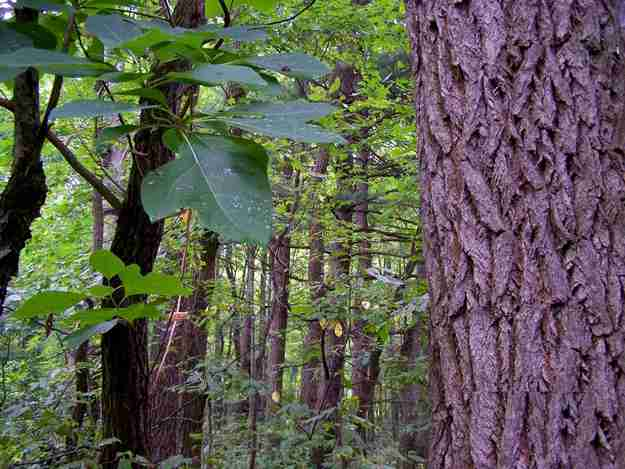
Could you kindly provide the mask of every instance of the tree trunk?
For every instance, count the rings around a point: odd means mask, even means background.
[[[40,216],[40,210],[45,201],[47,189],[41,157],[43,138],[39,136],[40,126],[39,93],[39,79],[38,72],[31,68],[16,77],[14,83],[13,101],[15,105],[14,117],[13,156],[10,178],[0,197],[0,317],[2,317],[9,282],[18,272],[20,252],[31,237],[30,228],[34,220]],[[15,9],[15,19],[17,24],[26,25],[37,23],[38,15],[37,10],[25,9]]]
[[[286,337],[289,307],[290,243],[291,237],[291,219],[296,208],[295,204],[290,204],[288,208],[290,218],[280,233],[274,235],[268,246],[271,260],[271,283],[272,287],[271,318],[269,333],[269,343],[270,347],[268,369],[269,381],[271,388],[271,397],[268,410],[273,411],[277,410],[281,402],[283,389],[283,370],[286,353]],[[283,164],[282,178],[286,185],[292,180],[294,171],[287,158]]]
[[[368,322],[366,318],[368,307],[363,306],[361,301],[357,300],[353,309],[359,317],[354,321],[351,333],[352,343],[352,387],[354,396],[358,398],[358,409],[357,414],[362,420],[367,419],[379,371],[379,354],[376,354],[376,338],[367,331]],[[369,277],[368,270],[371,266],[371,258],[367,233],[369,229],[368,214],[369,206],[368,202],[369,192],[369,185],[367,179],[367,169],[370,156],[369,150],[365,148],[358,154],[358,159],[360,174],[360,181],[357,185],[358,202],[355,207],[354,214],[354,223],[359,232],[360,239],[358,245],[359,287],[366,288],[366,283]],[[358,428],[365,450],[367,440],[366,427],[358,424]]]
[[[105,446],[101,454],[101,463],[105,469],[115,469],[117,465],[117,452],[127,450],[138,455],[147,456],[149,446],[148,397],[149,369],[147,347],[147,325],[145,320],[133,321],[133,326],[119,325],[102,336],[102,381],[103,431],[104,438],[116,437],[121,442]],[[163,233],[164,222],[151,223],[142,206],[140,195],[141,183],[145,174],[165,164],[173,158],[173,154],[161,143],[162,130],[152,130],[150,126],[158,123],[157,111],[148,109],[141,112],[141,127],[145,129],[137,133],[135,140],[136,153],[131,167],[126,198],[120,212],[111,251],[127,264],[137,264],[144,275],[152,270]],[[176,25],[186,27],[198,27],[204,20],[204,0],[181,0],[176,6],[174,17]],[[178,113],[183,87],[175,83],[162,85],[159,88],[167,98],[170,109],[173,113]],[[155,80],[171,71],[188,69],[188,64],[182,61],[162,65],[157,63],[154,70]]]
[[[617,1],[545,2],[522,0],[511,2],[407,0],[408,28],[412,43],[416,85],[424,249],[430,292],[431,373],[430,380],[433,413],[429,468],[622,468],[625,460],[625,357],[623,278],[625,270],[625,165],[621,123],[625,114],[624,46],[616,15]]]
[[[321,211],[319,197],[317,193],[317,188],[327,173],[327,169],[329,161],[329,152],[325,149],[320,149],[315,162],[311,176],[313,188],[311,192],[311,209],[309,229],[310,249],[308,267],[308,272],[311,294],[311,301],[314,307],[320,308],[320,300],[325,296],[324,271],[324,249],[323,228],[321,220]],[[309,323],[307,334],[304,339],[304,354],[308,359],[304,365],[302,372],[301,396],[303,402],[312,410],[317,409],[319,390],[321,380],[320,355],[321,329],[319,320],[315,319]]]

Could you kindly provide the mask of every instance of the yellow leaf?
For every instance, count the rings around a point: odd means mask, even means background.
[[[279,403],[280,401],[280,393],[278,391],[274,391],[271,396],[272,400],[276,403]]]
[[[324,319],[320,319],[322,320],[319,320],[319,324],[321,328],[322,329],[326,329],[326,327],[328,323],[328,321]]]
[[[337,321],[334,327],[334,332],[336,336],[337,337],[341,337],[343,334],[343,328],[340,322],[338,321]]]

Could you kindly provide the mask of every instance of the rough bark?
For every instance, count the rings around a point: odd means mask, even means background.
[[[353,324],[351,332],[352,346],[352,390],[358,401],[357,415],[362,419],[366,419],[370,408],[379,369],[379,354],[376,354],[376,338],[367,331],[368,320],[366,319],[367,309],[363,307],[362,303],[358,298],[353,310],[357,317]],[[370,155],[368,148],[364,148],[358,155],[359,181],[357,185],[358,202],[354,208],[354,223],[361,237],[358,243],[359,286],[364,289],[369,276],[368,271],[372,263],[367,235],[369,228],[368,214],[369,208],[369,186],[367,178],[367,171]],[[359,432],[366,445],[366,429],[359,424]]]
[[[191,438],[191,434],[201,434],[206,397],[198,390],[193,388],[198,384],[198,367],[205,358],[207,351],[207,333],[199,324],[206,308],[210,305],[216,272],[217,251],[219,246],[217,233],[204,231],[199,240],[199,252],[198,267],[193,274],[193,295],[182,300],[181,313],[180,317],[175,318],[162,330],[161,344],[168,344],[171,335],[171,342],[160,373],[156,376],[156,370],[151,383],[152,393],[150,411],[151,433],[151,458],[154,463],[179,454],[199,460],[201,456],[200,444]]]
[[[407,0],[408,24],[414,58],[421,180],[424,251],[431,298],[431,367],[430,380],[433,417],[429,456],[431,468],[622,468],[625,460],[625,357],[623,278],[625,270],[625,153],[618,132],[625,108],[623,43],[615,15],[618,1],[476,1]]]
[[[309,230],[310,248],[308,266],[308,277],[310,285],[312,304],[319,308],[320,301],[325,295],[326,290],[324,282],[324,249],[323,228],[321,218],[321,210],[318,191],[318,186],[327,173],[329,158],[329,152],[325,149],[320,149],[316,159],[311,176],[311,208]],[[305,356],[310,357],[303,366],[302,374],[301,395],[302,401],[312,410],[317,409],[319,390],[321,380],[320,355],[321,329],[319,320],[315,319],[309,322],[307,334],[304,339],[304,350]]]
[[[9,283],[18,272],[20,254],[26,243],[31,237],[31,226],[34,220],[40,216],[40,210],[45,201],[47,189],[41,155],[43,140],[40,136],[39,83],[38,71],[29,69],[15,78],[13,94],[14,111],[13,158],[10,178],[0,197],[0,317],[2,316]],[[37,22],[38,12],[30,9],[15,9],[15,22],[25,25]]]
[[[286,352],[286,336],[289,307],[288,303],[289,299],[290,251],[291,220],[289,219],[285,227],[278,233],[273,236],[268,247],[271,260],[271,288],[272,292],[271,311],[271,319],[269,327],[269,349],[268,376],[271,389],[271,395],[268,411],[276,411],[281,402],[283,383],[283,369]],[[284,160],[282,171],[283,181],[288,182],[292,179],[294,173],[293,168],[288,160]],[[288,208],[289,215],[296,210],[295,206],[290,204]]]
[[[101,463],[105,469],[117,468],[117,451],[129,450],[138,455],[147,456],[149,447],[148,396],[149,372],[147,345],[147,325],[145,320],[136,320],[132,326],[118,325],[102,337],[102,376],[103,438],[116,437],[121,442],[105,446],[101,454]],[[154,130],[148,127],[158,123],[158,110],[147,109],[141,112],[141,127],[145,129],[137,133],[135,140],[136,150],[130,172],[126,198],[120,212],[111,251],[127,264],[137,264],[144,275],[152,270],[163,233],[164,222],[151,223],[142,206],[140,195],[141,183],[145,174],[165,164],[173,158],[171,151],[161,141],[162,129]],[[176,6],[174,16],[176,25],[187,27],[198,27],[204,20],[204,0],[181,0]],[[178,114],[183,86],[174,83],[159,86],[166,97],[171,111]],[[187,69],[189,65],[184,61],[155,65],[154,76],[158,78],[171,71]]]

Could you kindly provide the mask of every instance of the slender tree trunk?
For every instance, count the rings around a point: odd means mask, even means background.
[[[407,0],[408,26],[414,56],[421,178],[424,251],[431,298],[430,309],[431,359],[430,389],[433,411],[429,468],[557,468],[622,469],[625,459],[624,277],[625,267],[625,163],[621,126],[625,112],[625,50],[616,15],[617,1],[547,2],[520,0],[513,2]]]
[[[132,326],[118,325],[102,337],[102,353],[103,381],[102,385],[103,431],[104,438],[116,437],[120,443],[105,446],[101,454],[101,463],[105,469],[117,468],[117,451],[129,450],[138,455],[148,456],[149,444],[148,399],[149,370],[147,346],[147,325],[145,320],[136,320]],[[172,159],[173,155],[161,141],[161,131],[154,131],[149,127],[157,122],[154,109],[146,109],[141,113],[141,126],[146,129],[138,132],[135,138],[136,153],[131,167],[126,198],[120,212],[111,250],[127,264],[137,264],[144,275],[152,270],[163,233],[164,222],[151,223],[142,206],[140,195],[141,183],[145,174],[163,165]],[[186,27],[198,27],[204,20],[204,0],[181,0],[176,6],[174,17],[176,25]],[[174,114],[178,112],[183,86],[173,83],[159,87],[167,98],[170,109]],[[157,64],[153,74],[158,78],[171,71],[189,68],[184,61],[165,64]]]
[[[351,333],[352,343],[352,387],[354,395],[358,400],[358,409],[357,414],[362,420],[367,419],[379,370],[379,354],[375,354],[376,350],[376,339],[367,329],[369,322],[366,318],[368,306],[363,305],[359,298],[353,309],[359,317],[354,321]],[[358,158],[360,177],[360,181],[357,185],[357,193],[359,200],[355,207],[354,214],[354,223],[361,238],[358,245],[359,287],[366,288],[366,283],[369,277],[368,271],[371,266],[371,256],[369,252],[369,241],[366,235],[369,229],[368,210],[369,185],[367,179],[367,171],[370,155],[369,150],[365,148],[359,153]],[[366,427],[359,425],[359,432],[365,446],[367,441]]]
[[[20,254],[26,243],[31,237],[31,226],[34,220],[40,216],[40,210],[45,201],[47,189],[41,155],[43,140],[39,135],[40,125],[39,94],[39,79],[38,72],[31,68],[16,77],[14,83],[13,101],[15,105],[14,117],[13,156],[10,178],[0,197],[0,317],[2,316],[9,283],[18,271]],[[15,9],[15,22],[24,26],[37,23],[38,15],[37,10],[25,9]]]
[[[268,367],[271,390],[271,396],[269,410],[276,411],[281,401],[283,390],[283,372],[286,350],[286,337],[289,307],[290,241],[291,228],[289,220],[283,230],[272,238],[268,247],[271,259],[271,276],[272,288],[271,319],[269,333],[270,346]],[[283,179],[286,183],[293,178],[293,168],[287,159],[283,168]],[[296,209],[293,204],[288,211],[292,216],[292,211]]]
[[[324,148],[318,152],[311,176],[313,187],[311,191],[311,209],[309,229],[310,249],[308,267],[308,272],[311,294],[311,301],[315,307],[320,308],[319,302],[325,295],[326,290],[324,282],[324,249],[323,228],[321,220],[321,212],[318,187],[327,173],[330,153]],[[321,327],[318,319],[314,319],[309,324],[307,334],[304,339],[304,353],[306,357],[310,357],[304,365],[302,373],[301,396],[304,403],[312,410],[317,409],[321,374],[320,362],[321,354],[320,346],[321,338]]]

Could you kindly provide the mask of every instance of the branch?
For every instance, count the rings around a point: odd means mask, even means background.
[[[52,145],[59,151],[66,161],[74,170],[77,173],[101,195],[114,209],[122,209],[122,203],[114,193],[93,173],[81,163],[74,154],[56,134],[52,131],[48,129],[47,138]]]
[[[63,83],[63,75],[55,75],[54,80],[46,109],[41,123],[39,136],[38,137],[40,142],[44,141],[45,137],[51,126],[49,120],[51,112],[57,107],[61,94]],[[64,35],[62,52],[66,53],[68,51],[71,38],[71,30],[75,23],[75,11],[72,11],[68,19],[68,23]]]
[[[259,25],[255,27],[249,29],[262,29],[268,26],[272,26],[285,23],[292,21],[301,15],[313,6],[316,2],[316,0],[312,0],[307,4],[299,11],[291,16],[284,19],[279,20]]]
[[[121,209],[122,203],[118,198],[100,179],[81,163],[74,154],[67,146],[50,128],[47,132],[47,139],[61,154],[69,165],[89,184],[97,191],[101,194],[104,199],[115,209]],[[15,112],[15,102],[0,97],[0,106],[12,112]]]

